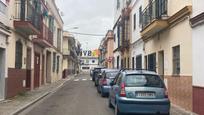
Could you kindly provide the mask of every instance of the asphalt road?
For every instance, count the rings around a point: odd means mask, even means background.
[[[114,110],[109,108],[107,98],[102,98],[97,92],[92,81],[90,80],[90,76],[86,75],[79,75],[74,79],[68,82],[60,89],[56,92],[50,96],[47,97],[41,101],[37,103],[20,114],[21,115],[114,115]]]
[[[107,98],[103,98],[98,94],[93,82],[91,80],[89,75],[87,74],[82,74],[84,75],[80,75],[73,79],[65,83],[63,87],[52,94],[46,97],[42,100],[33,105],[21,113],[19,114],[22,115],[114,115],[114,110],[109,108],[108,105],[108,100]],[[175,108],[171,108],[171,115],[191,115],[189,114],[181,111]]]

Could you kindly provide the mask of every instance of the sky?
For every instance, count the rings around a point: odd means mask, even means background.
[[[99,46],[100,42],[105,35],[106,34],[108,30],[112,29],[113,25],[114,11],[114,0],[56,0],[56,3],[61,13],[62,14],[63,14],[62,18],[64,22],[64,30],[72,32],[83,33],[91,34],[104,35],[104,36],[88,36],[76,34],[74,34],[75,38],[81,43],[83,51],[84,50],[90,50],[97,49]],[[78,29],[74,28],[77,27]]]

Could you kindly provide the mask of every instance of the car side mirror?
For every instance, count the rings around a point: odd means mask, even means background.
[[[114,81],[111,81],[110,84],[110,86],[113,86],[114,85]]]

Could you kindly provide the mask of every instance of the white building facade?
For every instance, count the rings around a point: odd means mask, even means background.
[[[131,64],[130,68],[135,69],[142,69],[144,66],[144,50],[143,52],[144,47],[144,43],[142,39],[141,38],[140,32],[141,30],[141,20],[142,22],[141,18],[142,8],[143,0],[133,0],[131,4],[132,10],[130,16],[130,20],[131,24],[130,28],[131,32],[131,45],[130,49],[131,47],[130,54],[131,60]]]
[[[203,115],[204,113],[204,102],[203,98],[204,92],[204,75],[203,71],[204,65],[204,54],[200,51],[203,51],[204,49],[204,38],[203,40],[204,32],[203,34],[204,28],[204,23],[203,25],[204,19],[204,1],[202,0],[193,0],[193,18],[191,18],[192,31],[192,36],[193,60],[193,111],[198,114]]]

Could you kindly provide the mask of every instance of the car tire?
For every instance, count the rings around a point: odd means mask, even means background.
[[[99,90],[99,86],[97,86],[97,92],[100,93],[102,92]]]
[[[109,98],[108,101],[109,99],[108,104],[109,108],[113,108],[113,104],[112,106],[111,101]]]
[[[101,97],[105,97],[105,94],[101,88]]]
[[[122,114],[118,109],[118,105],[116,104],[115,108],[114,115],[122,115]]]

